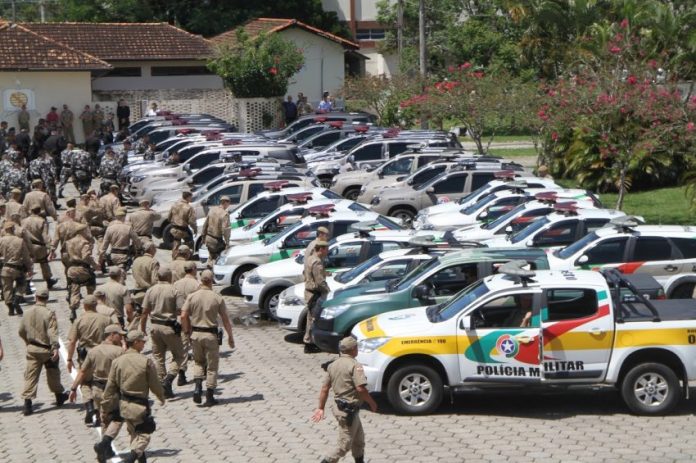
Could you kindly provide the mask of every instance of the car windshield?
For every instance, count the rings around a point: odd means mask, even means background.
[[[332,191],[327,189],[321,195],[329,199],[343,199],[343,197],[336,193]]]
[[[351,281],[368,269],[376,265],[382,261],[379,254],[378,254],[347,271],[343,272],[339,274],[335,277],[335,281],[343,284],[347,283]]]
[[[594,232],[592,232],[574,243],[569,245],[564,248],[555,251],[553,254],[562,259],[566,259],[572,256],[579,251],[591,243],[598,239],[598,235]]]
[[[447,174],[448,173],[444,172],[439,174],[427,181],[416,187],[416,189],[420,191],[426,189],[433,184],[438,181],[446,177]]]
[[[348,207],[349,210],[357,212],[369,211],[369,209],[365,206],[359,203],[356,202],[351,204]]]
[[[432,316],[428,313],[428,318],[435,322],[439,322],[448,320],[457,315],[472,303],[490,291],[490,289],[485,285],[484,280],[480,280],[465,288],[453,297],[446,304],[437,307],[435,312]]]
[[[483,229],[490,230],[494,230],[511,220],[519,213],[524,210],[526,204],[521,204],[513,209],[507,213],[501,216],[495,220],[486,224],[482,226]]]
[[[511,243],[517,243],[527,239],[551,221],[547,217],[543,217],[533,222],[528,226],[517,233],[511,236]]]
[[[497,198],[494,194],[490,194],[481,199],[470,206],[460,210],[461,213],[467,215],[471,215],[475,213],[488,204]]]
[[[490,184],[485,184],[480,187],[469,194],[459,199],[459,204],[464,204],[468,202],[472,199],[478,197],[485,192],[490,188]]]
[[[396,281],[392,286],[395,291],[403,290],[412,286],[414,282],[422,273],[427,271],[438,266],[440,262],[439,258],[435,257],[430,260],[426,261],[419,265]],[[390,287],[388,284],[388,288]]]
[[[301,221],[285,229],[284,231],[264,240],[264,245],[268,245],[276,242],[294,233],[305,225],[302,221]]]
[[[391,230],[399,230],[403,229],[403,227],[397,223],[386,217],[381,215],[377,218],[377,222],[381,225]]]

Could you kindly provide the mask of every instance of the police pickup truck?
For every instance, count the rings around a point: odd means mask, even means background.
[[[446,303],[386,313],[364,320],[353,329],[359,348],[358,361],[364,365],[369,391],[385,391],[389,401],[397,412],[407,414],[430,413],[439,406],[445,391],[503,387],[564,386],[602,386],[615,387],[630,410],[641,415],[669,414],[688,393],[689,381],[696,380],[696,299],[650,300],[617,270],[589,271],[530,271],[524,269],[525,262],[514,261],[501,266],[498,274],[487,277],[469,286]]]

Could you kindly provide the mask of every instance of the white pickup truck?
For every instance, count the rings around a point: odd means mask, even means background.
[[[352,335],[358,339],[358,361],[364,365],[370,392],[385,391],[390,404],[401,414],[419,414],[432,412],[439,406],[445,391],[507,387],[609,386],[617,388],[632,413],[647,415],[666,414],[675,408],[683,397],[688,397],[689,381],[696,380],[696,299],[650,300],[618,271],[527,271],[518,261],[501,266],[499,273],[475,282],[444,304],[386,313],[363,321],[353,329]]]

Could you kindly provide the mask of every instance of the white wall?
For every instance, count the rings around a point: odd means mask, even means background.
[[[82,131],[82,125],[79,116],[86,104],[92,104],[90,82],[91,76],[89,71],[73,72],[60,72],[56,71],[50,72],[38,71],[36,72],[0,72],[0,94],[9,89],[25,89],[32,90],[34,94],[36,110],[29,111],[31,115],[30,128],[32,132],[39,118],[44,118],[49,111],[51,106],[58,108],[58,113],[62,112],[62,105],[67,104],[75,116],[74,129],[76,138],[79,143],[85,140]],[[4,101],[0,100],[0,120],[8,121],[9,127],[14,127],[19,130],[17,119],[18,108],[4,106]]]
[[[340,21],[350,21],[350,0],[322,0],[322,7],[324,11],[331,12],[336,12]]]
[[[152,77],[151,72],[151,67],[168,66],[205,66],[205,61],[137,61],[133,62],[110,62],[115,67],[141,67],[141,77],[98,77],[91,83],[94,91],[169,89],[221,89],[223,85],[222,81],[217,75],[171,76],[162,76]]]
[[[291,78],[288,93],[295,99],[298,92],[303,92],[313,106],[320,100],[323,91],[328,91],[334,94],[343,87],[345,72],[344,48],[337,43],[295,27],[278,32],[284,39],[291,41],[299,48],[304,49],[305,62],[303,68]]]
[[[376,21],[378,11],[377,4],[377,0],[355,0],[355,16],[354,20],[359,21]],[[322,6],[325,11],[337,13],[340,21],[348,21],[352,19],[350,16],[350,0],[322,0]],[[396,3],[396,0],[390,0],[390,3]]]
[[[359,51],[370,59],[365,61],[365,72],[370,75],[376,75],[374,76],[384,75],[388,77],[399,73],[399,67],[398,56],[395,54],[382,54],[378,52],[376,48],[371,48],[369,49],[362,49]]]

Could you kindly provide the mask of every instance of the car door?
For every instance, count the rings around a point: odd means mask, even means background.
[[[628,274],[637,272],[650,274],[660,282],[667,280],[671,276],[682,272],[684,262],[678,258],[682,257],[679,251],[673,247],[668,238],[659,236],[639,236],[634,238],[628,257],[627,262],[619,267],[622,272]]]
[[[591,244],[577,255],[574,262],[575,268],[596,270],[603,268],[620,266],[628,261],[628,247],[629,237],[625,236],[619,237],[610,237]]]
[[[356,284],[360,284],[371,283],[379,281],[385,281],[401,277],[409,270],[414,259],[406,258],[403,259],[399,259],[383,262],[379,267],[375,268],[364,276],[360,281],[356,282]]]
[[[383,160],[383,143],[379,142],[372,142],[359,147],[354,150],[350,157],[351,162],[360,170],[363,166],[378,164]]]
[[[549,247],[566,246],[577,240],[577,230],[580,225],[578,219],[570,219],[553,223],[545,229],[536,234],[536,236],[531,240],[534,247]]]
[[[349,241],[341,242],[330,250],[326,262],[326,269],[333,272],[339,270],[351,268],[357,265],[361,260],[361,255],[365,241],[361,240],[357,240],[355,241]]]
[[[479,279],[479,263],[465,263],[463,264],[456,264],[438,269],[430,274],[423,277],[417,282],[412,291],[413,306],[439,304],[447,301],[453,297],[458,292]]]
[[[418,208],[421,209],[435,204],[455,201],[464,195],[469,174],[465,172],[460,172],[447,175],[433,183],[429,188],[432,188],[432,193],[427,193],[422,196],[422,201]]]
[[[613,330],[614,322],[610,310],[610,302],[607,290],[573,286],[571,282],[568,286],[545,289],[541,315],[543,346],[542,345],[544,373],[547,382],[591,382],[600,381],[606,374],[611,354],[614,334]],[[568,273],[566,279],[573,273]]]
[[[523,289],[489,298],[465,313],[460,314],[457,320],[457,339],[461,377],[464,382],[502,383],[541,383],[544,377],[541,351],[542,334],[539,317],[542,295],[540,289]]]

